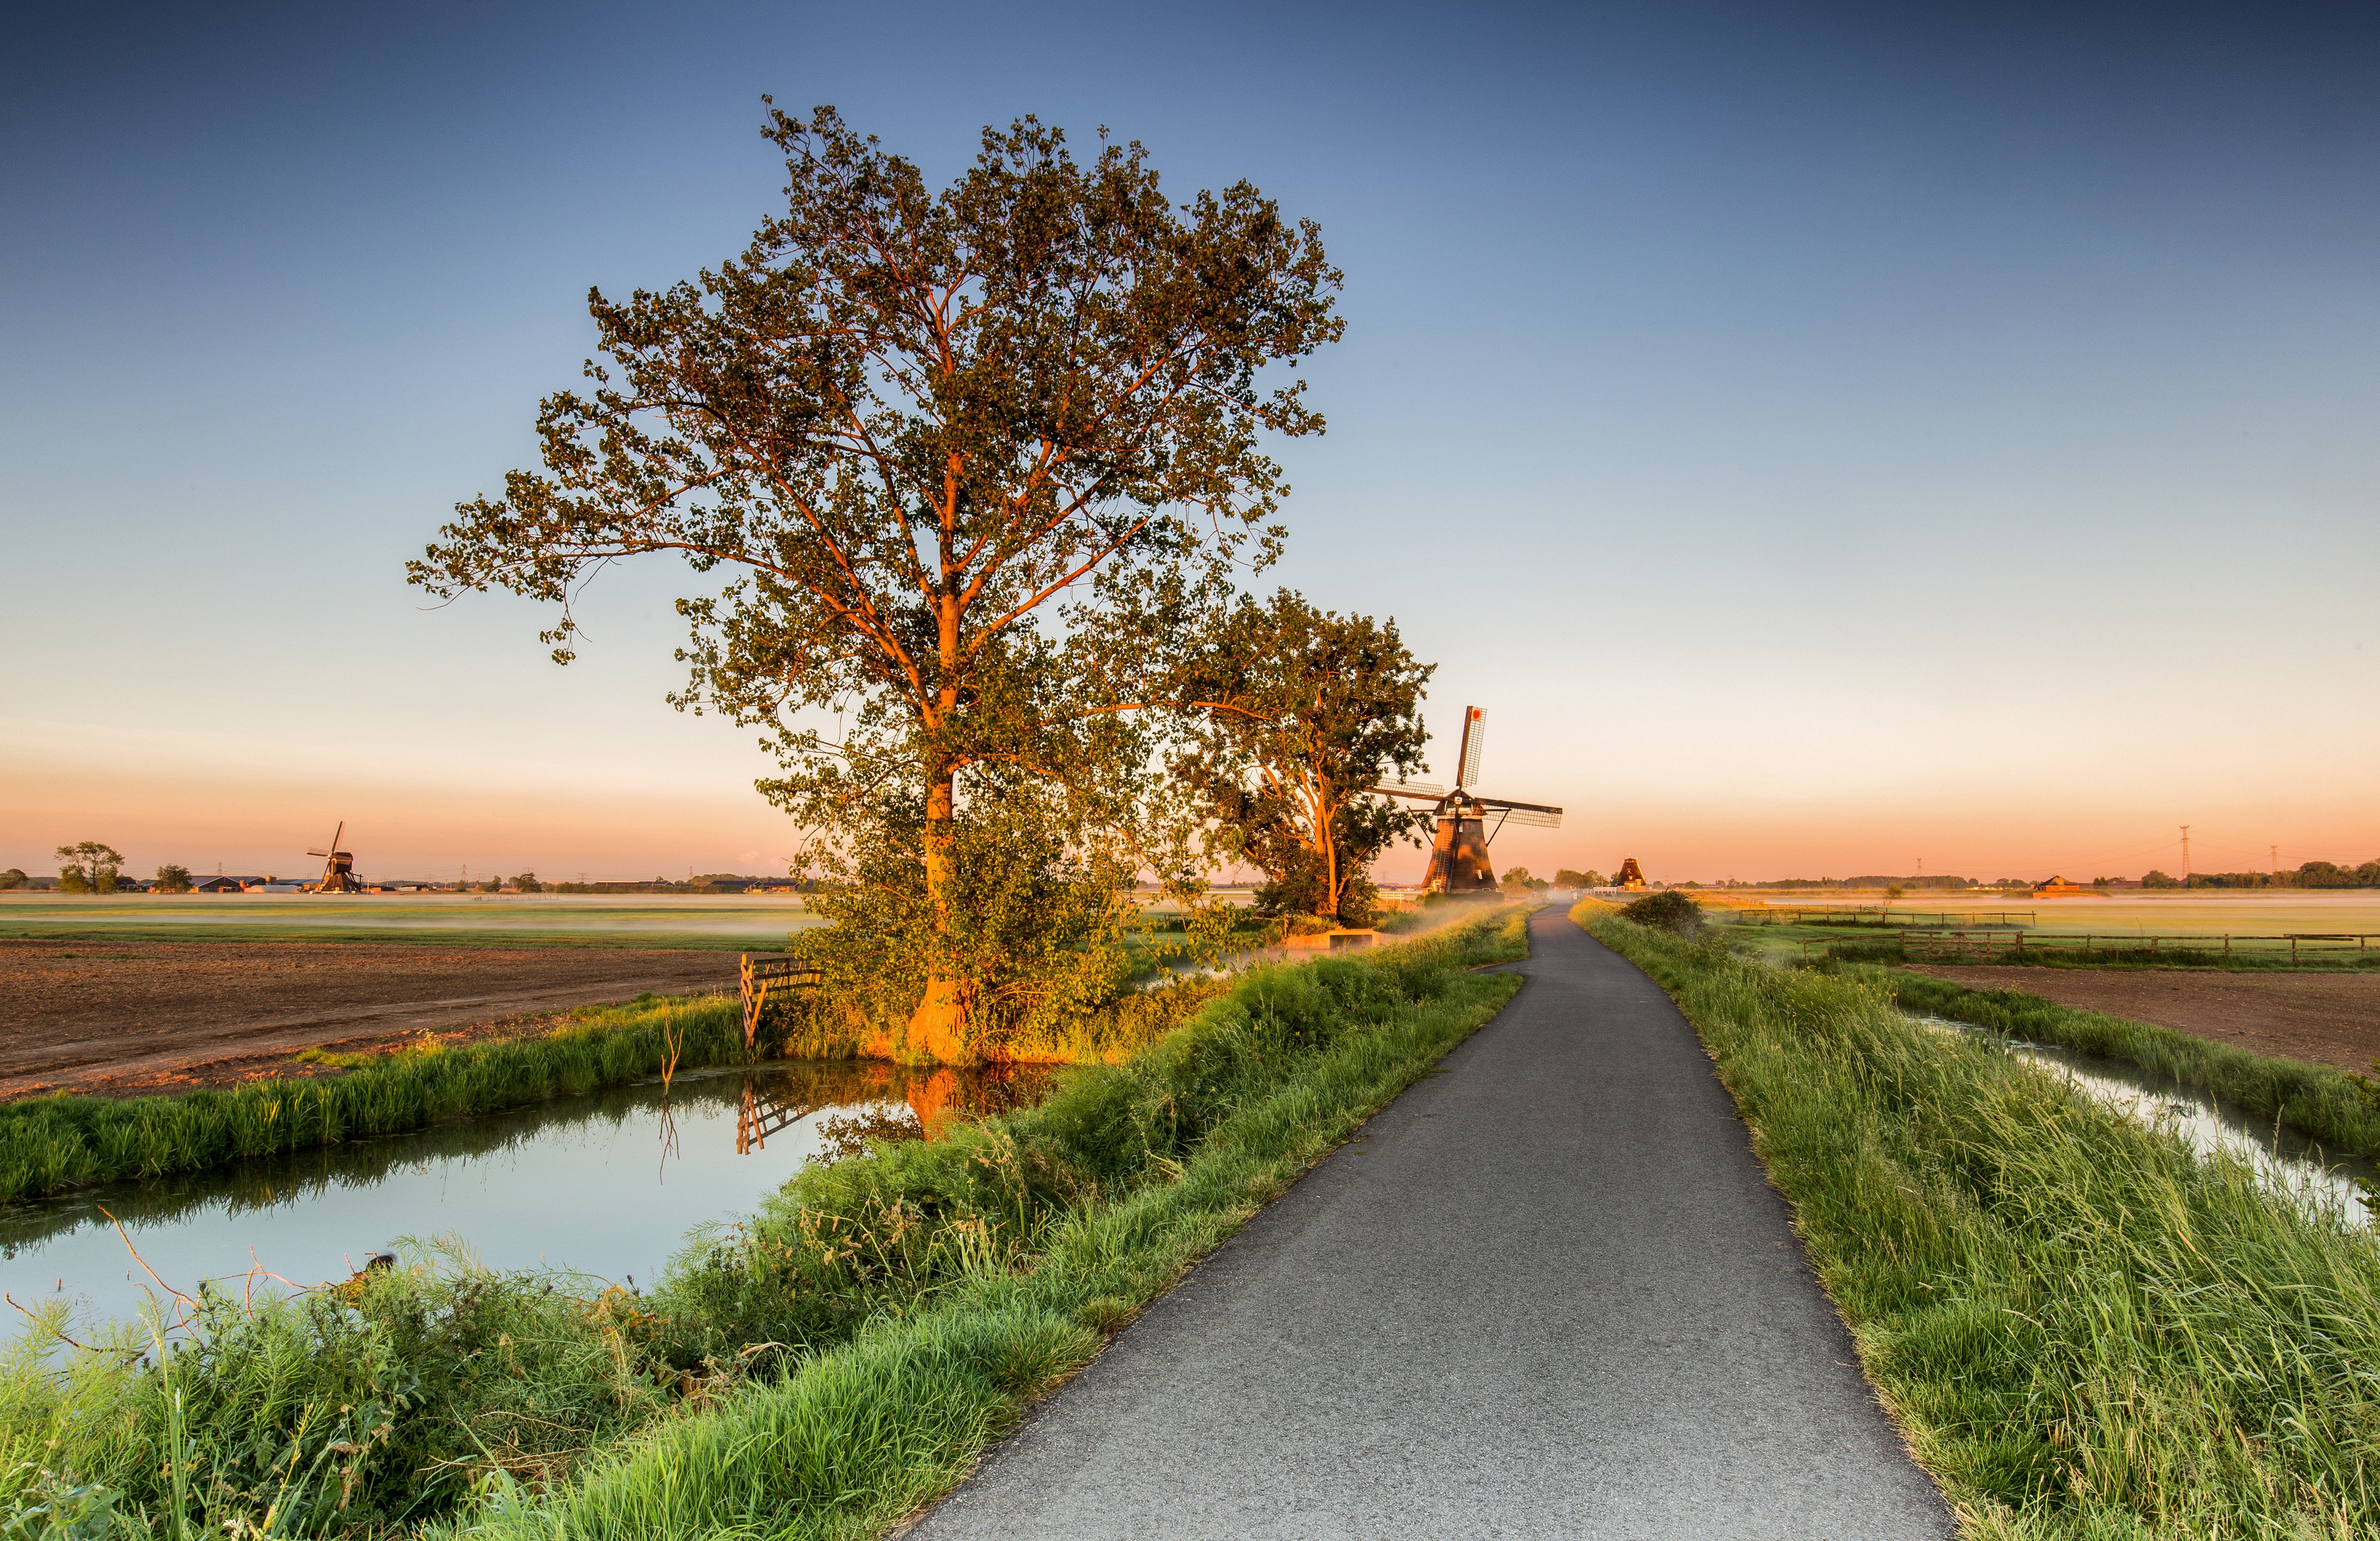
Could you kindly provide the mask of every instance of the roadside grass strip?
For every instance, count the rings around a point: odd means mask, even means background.
[[[731,1063],[744,1055],[738,1004],[728,996],[599,1009],[544,1036],[457,1046],[398,1047],[372,1056],[318,1058],[356,1068],[337,1078],[261,1080],[229,1089],[126,1099],[56,1095],[0,1104],[0,1203],[107,1181],[164,1176],[355,1138],[409,1131],[441,1119],[497,1111],[653,1075],[670,1061],[674,1041],[680,1069]]]
[[[2127,1062],[2283,1122],[2338,1153],[2380,1157],[2380,1085],[2333,1068],[2262,1055],[2152,1024],[2064,1006],[2017,990],[1977,990],[1924,974],[1829,963],[1820,969],[1869,981],[1911,1011],[1985,1027],[2000,1034]]]
[[[2380,1532],[2380,1247],[2344,1220],[2267,1199],[2244,1160],[2194,1158],[2176,1137],[2131,1120],[1985,1038],[1932,1033],[1905,1017],[1874,974],[1780,970],[1732,955],[1718,938],[1688,938],[1590,912],[1580,923],[1660,983],[1703,1037],[1775,1183],[1791,1202],[1813,1264],[1853,1332],[1864,1366],[1922,1462],[1957,1506],[1964,1535],[1994,1538],[2351,1537]]]
[[[573,1299],[555,1278],[478,1269],[465,1256],[414,1253],[395,1267],[285,1302],[206,1296],[188,1340],[141,1361],[139,1334],[120,1330],[55,1364],[56,1339],[22,1338],[0,1368],[0,1512],[43,1513],[61,1534],[188,1537],[200,1531],[287,1535],[609,1537],[871,1535],[955,1484],[984,1448],[1191,1266],[1500,1009],[1521,982],[1477,967],[1526,955],[1525,911],[1508,908],[1417,941],[1251,972],[1127,1064],[1075,1067],[1041,1105],[805,1171],[743,1225],[695,1238],[652,1290]]]

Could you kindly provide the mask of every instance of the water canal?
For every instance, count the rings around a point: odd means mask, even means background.
[[[243,1280],[258,1267],[301,1285],[344,1278],[400,1241],[454,1238],[489,1268],[570,1270],[613,1282],[653,1278],[695,1227],[736,1218],[820,1156],[844,1154],[868,1137],[917,1133],[962,1115],[1002,1110],[1039,1100],[1050,1073],[1036,1068],[913,1071],[874,1061],[816,1061],[678,1073],[666,1089],[657,1079],[384,1138],[356,1141],[163,1180],[113,1184],[0,1207],[0,1289],[24,1305],[62,1294],[79,1298],[86,1317],[130,1317],[157,1291],[142,1264],[175,1289],[189,1293],[202,1278]]]
[[[2132,1119],[2175,1134],[2201,1159],[2226,1154],[2248,1161],[2265,1191],[2314,1214],[2331,1214],[2350,1227],[2371,1229],[2374,1214],[2365,1195],[2380,1193],[2380,1167],[2362,1157],[2334,1153],[2277,1119],[2261,1117],[2236,1104],[2129,1063],[2023,1040],[2006,1040],[2011,1055],[2065,1077],[2080,1090]],[[1938,1018],[1914,1018],[1928,1028],[1968,1034],[1985,1033],[1973,1025]]]

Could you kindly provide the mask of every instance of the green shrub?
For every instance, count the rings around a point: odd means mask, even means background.
[[[1620,910],[1621,916],[1632,922],[1658,929],[1691,934],[1700,930],[1704,918],[1701,907],[1684,893],[1670,888],[1629,903]]]

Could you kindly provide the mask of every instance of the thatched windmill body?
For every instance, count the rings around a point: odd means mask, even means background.
[[[1466,706],[1458,761],[1458,782],[1451,790],[1424,784],[1401,783],[1371,789],[1386,795],[1435,802],[1436,826],[1430,862],[1424,887],[1426,893],[1462,893],[1491,890],[1498,887],[1488,846],[1507,822],[1539,827],[1560,827],[1562,808],[1487,796],[1469,789],[1479,777],[1484,740],[1484,710]]]
[[[344,821],[340,821],[329,849],[309,849],[308,855],[326,858],[326,866],[322,879],[309,890],[318,894],[364,892],[364,887],[353,873],[353,853],[339,849],[344,831]]]

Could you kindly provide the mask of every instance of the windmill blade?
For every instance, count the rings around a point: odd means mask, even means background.
[[[1393,797],[1407,797],[1429,801],[1439,801],[1447,794],[1443,787],[1425,783],[1401,782],[1376,786],[1366,789],[1368,792]]]
[[[331,845],[334,851],[338,849],[344,835],[344,821],[340,820],[338,824]]]
[[[1481,756],[1484,749],[1484,710],[1475,706],[1466,707],[1464,729],[1461,747],[1457,784],[1467,788],[1475,784],[1479,776]]]
[[[306,854],[312,856],[328,858],[332,855],[332,851],[318,849],[309,848]]]
[[[1532,804],[1494,798],[1482,798],[1477,800],[1483,806],[1500,813],[1500,825],[1507,822],[1521,826],[1553,828],[1560,827],[1563,809],[1554,806]]]

